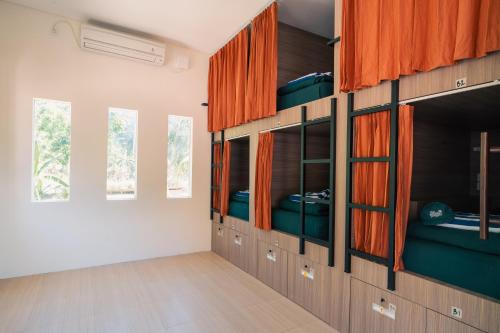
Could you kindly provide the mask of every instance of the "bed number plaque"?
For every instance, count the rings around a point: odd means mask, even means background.
[[[301,274],[302,276],[311,280],[314,280],[314,270],[313,268],[309,268],[306,266],[301,270]]]
[[[236,234],[234,241],[235,244],[239,246],[243,245],[242,244],[242,238],[237,235]]]
[[[465,77],[463,78],[457,79],[455,84],[455,88],[457,89],[462,88],[467,86],[467,78]]]
[[[462,319],[462,309],[461,309],[457,307],[451,307],[451,316],[459,319]]]

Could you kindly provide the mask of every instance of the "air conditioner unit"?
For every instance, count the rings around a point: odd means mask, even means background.
[[[116,56],[127,59],[155,65],[163,65],[165,56],[165,45],[160,43],[118,32],[88,25],[81,25],[81,49],[89,51]]]

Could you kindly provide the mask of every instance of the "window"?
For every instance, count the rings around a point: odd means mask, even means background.
[[[70,152],[71,130],[71,103],[66,102],[34,98],[33,103],[33,117],[32,154],[32,201],[36,202],[51,201],[68,201],[70,196]]]
[[[108,141],[107,174],[107,200],[127,200],[136,198],[137,180],[137,111],[115,108],[110,108],[108,118]]]
[[[192,194],[192,133],[193,119],[188,117],[168,115],[168,136],[167,159],[167,198],[190,198]]]

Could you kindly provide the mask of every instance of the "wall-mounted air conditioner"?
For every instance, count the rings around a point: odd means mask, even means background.
[[[157,65],[163,65],[165,57],[165,45],[160,43],[126,34],[89,25],[81,25],[81,48],[89,51],[116,56],[127,59]]]

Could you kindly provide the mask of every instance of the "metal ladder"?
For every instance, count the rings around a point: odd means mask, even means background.
[[[348,93],[347,153],[348,151],[347,168],[346,201],[345,255],[345,273],[351,273],[351,256],[356,256],[383,265],[387,267],[387,288],[390,290],[395,290],[394,254],[395,242],[395,219],[397,175],[398,124],[399,90],[399,80],[395,80],[391,82],[391,99],[390,103],[358,110],[354,110],[354,93]],[[355,117],[371,114],[385,111],[390,111],[390,147],[389,156],[385,157],[367,157],[357,158],[353,157],[353,122]],[[358,204],[352,202],[352,165],[359,162],[371,163],[378,162],[384,162],[389,163],[389,203],[388,207],[373,206]],[[388,256],[387,258],[375,256],[352,248],[351,244],[352,234],[352,209],[381,212],[389,214]]]
[[[334,196],[336,168],[335,162],[336,142],[336,118],[337,98],[331,98],[331,111],[330,116],[308,121],[307,118],[307,106],[302,106],[301,111],[301,152],[300,175],[300,218],[299,241],[299,254],[305,254],[305,240],[328,248],[328,266],[334,266],[334,251],[335,229],[334,218],[335,220],[335,203]],[[305,179],[306,165],[325,164],[329,165],[329,185],[330,195],[329,199],[306,198],[305,193]],[[305,207],[306,203],[319,203],[329,205],[329,213],[328,240],[318,239],[305,234]],[[329,158],[321,159],[306,159],[307,133],[307,127],[325,123],[330,123]]]

